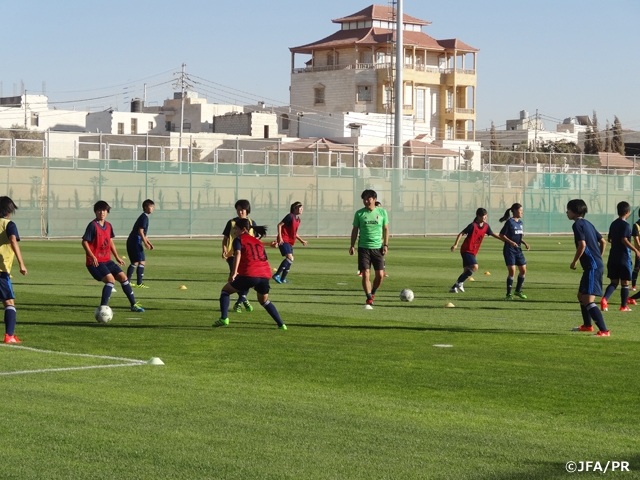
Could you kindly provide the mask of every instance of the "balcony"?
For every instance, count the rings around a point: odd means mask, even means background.
[[[310,66],[301,68],[293,68],[292,74],[319,72],[341,70],[371,70],[388,69],[393,68],[393,64],[385,62],[379,63],[361,63],[345,65]],[[460,69],[442,68],[435,66],[418,64],[414,65],[409,63],[404,65],[404,69],[420,72],[424,72],[440,74],[446,74],[457,73],[475,75],[476,70]]]

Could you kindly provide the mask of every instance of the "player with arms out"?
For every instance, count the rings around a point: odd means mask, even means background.
[[[365,207],[355,212],[354,217],[349,254],[354,255],[356,241],[358,241],[358,269],[362,274],[362,284],[366,299],[366,305],[373,306],[375,294],[383,282],[384,268],[384,257],[388,252],[389,229],[389,223],[386,210],[375,206],[377,194],[374,190],[364,190],[361,196]],[[373,288],[370,279],[370,269],[372,265],[375,272]]]
[[[115,236],[111,224],[105,220],[110,211],[110,207],[107,202],[100,200],[93,206],[96,217],[87,227],[82,239],[82,245],[86,254],[86,266],[93,278],[104,283],[100,306],[108,304],[116,279],[120,284],[131,305],[131,312],[144,312],[143,308],[137,303],[127,276],[115,262],[110,259],[112,253],[119,265],[125,265],[124,260],[119,257],[113,240]]]
[[[486,222],[487,216],[487,211],[483,208],[478,208],[476,212],[476,219],[458,234],[451,251],[455,251],[462,236],[467,235],[460,249],[460,253],[463,261],[463,271],[449,291],[451,293],[465,292],[463,284],[474,272],[478,270],[478,265],[476,257],[485,236],[488,235],[507,243],[513,247],[518,247],[517,243],[507,238],[503,238],[499,235],[494,233]]]
[[[507,283],[506,300],[513,300],[514,297],[512,293],[514,277],[517,265],[519,272],[515,293],[514,295],[525,300],[527,297],[522,291],[522,287],[525,280],[526,270],[526,260],[521,248],[521,244],[525,246],[527,251],[531,248],[523,239],[524,233],[522,219],[523,209],[522,205],[518,203],[514,203],[510,209],[506,210],[504,216],[498,220],[501,222],[506,222],[500,232],[500,237],[505,243],[503,247],[503,254],[508,271]],[[517,243],[517,248],[506,241],[507,239]]]
[[[595,336],[610,336],[610,332],[606,327],[602,314],[595,303],[595,296],[602,296],[602,278],[604,271],[604,266],[602,258],[606,248],[606,242],[592,224],[583,218],[588,211],[586,204],[581,198],[568,201],[566,214],[568,218],[574,222],[572,227],[576,248],[576,252],[570,268],[575,271],[578,260],[583,268],[583,273],[580,283],[577,296],[580,303],[583,320],[583,325],[573,328],[573,331],[593,332],[592,319],[596,324],[599,330]]]
[[[127,272],[127,278],[130,282],[135,269],[137,276],[137,284],[131,284],[132,287],[143,288],[149,288],[147,285],[143,284],[143,280],[146,262],[144,248],[153,250],[154,246],[149,241],[147,235],[149,224],[149,217],[154,211],[155,205],[152,200],[148,199],[142,203],[143,212],[137,219],[127,240],[126,247],[130,262]]]
[[[258,301],[274,320],[280,330],[287,330],[286,326],[280,317],[276,307],[269,300],[271,269],[263,244],[260,240],[249,233],[250,228],[260,237],[266,235],[267,227],[252,225],[248,218],[236,220],[234,227],[234,239],[232,243],[232,248],[234,253],[232,269],[227,284],[222,288],[220,299],[221,318],[212,324],[215,328],[229,325],[228,313],[230,301],[230,295],[242,291],[247,292],[251,288],[256,289]]]
[[[307,247],[307,242],[302,239],[297,233],[300,223],[300,215],[303,211],[303,206],[301,202],[294,202],[290,208],[290,212],[277,226],[278,233],[276,243],[279,247],[281,254],[284,258],[277,271],[272,278],[278,283],[291,283],[286,278],[289,271],[294,260],[293,253],[293,249],[296,239],[300,241],[303,246]]]
[[[5,329],[4,344],[22,343],[15,334],[15,329],[17,318],[15,304],[15,299],[10,274],[14,258],[18,261],[20,272],[23,276],[27,274],[27,270],[22,257],[18,243],[20,240],[16,224],[9,219],[18,208],[9,196],[0,196],[0,295],[4,308],[4,319]]]

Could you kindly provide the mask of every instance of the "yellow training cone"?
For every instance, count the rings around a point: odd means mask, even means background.
[[[447,308],[452,308],[456,306],[453,303],[449,302],[445,304],[446,309]]]
[[[475,281],[473,277],[469,277],[467,280],[471,281]]]
[[[178,288],[181,290],[185,290],[188,288],[184,285],[182,285]]]
[[[486,271],[485,270],[484,275],[490,275],[492,274],[488,271]]]

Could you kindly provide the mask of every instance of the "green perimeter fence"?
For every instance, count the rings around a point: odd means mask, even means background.
[[[127,235],[140,212],[142,201],[148,197],[155,201],[156,209],[152,217],[150,235],[180,236],[220,235],[227,220],[235,215],[234,204],[239,197],[250,200],[252,208],[251,218],[275,231],[275,225],[288,213],[291,202],[302,201],[304,206],[301,234],[305,236],[349,236],[354,211],[362,207],[360,195],[364,189],[375,189],[388,212],[392,235],[440,235],[457,233],[471,221],[478,206],[489,210],[489,223],[498,229],[498,219],[513,202],[524,204],[526,232],[541,234],[571,233],[571,223],[565,216],[566,202],[573,198],[583,198],[589,206],[588,219],[601,231],[607,231],[610,221],[615,218],[616,204],[623,199],[636,206],[636,190],[640,190],[640,177],[633,174],[621,175],[533,172],[522,169],[495,172],[301,166],[290,166],[69,159],[0,157],[0,194],[11,196],[20,209],[14,217],[22,236],[49,237],[79,237],[93,217],[92,205],[99,199],[107,201],[112,208],[109,218],[117,235]]]

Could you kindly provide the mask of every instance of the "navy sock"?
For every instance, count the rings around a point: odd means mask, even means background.
[[[143,279],[145,267],[145,265],[141,264],[139,264],[137,268],[137,284],[140,285],[143,283]]]
[[[114,284],[109,282],[103,286],[101,301],[100,305],[108,305],[109,300],[114,286]]]
[[[587,307],[590,316],[601,332],[602,331],[607,331],[607,330],[602,314],[600,310],[595,303],[590,303]]]
[[[515,292],[521,292],[522,287],[525,280],[525,276],[520,276],[519,274],[518,278]]]
[[[262,305],[265,309],[279,326],[283,325],[284,322],[282,321],[276,308],[268,299],[263,305]]]
[[[127,273],[127,279],[130,281],[134,271],[136,267],[136,266],[132,264],[128,266]]]
[[[228,313],[230,300],[230,296],[229,293],[223,290],[221,292],[219,301],[220,303],[221,318],[225,319],[228,318]]]
[[[459,276],[456,282],[459,283],[463,283],[473,274],[473,270],[469,269],[465,269],[463,273]]]
[[[588,312],[587,307],[587,306],[580,304],[583,321],[583,325],[589,328],[592,324],[591,318]]]
[[[132,307],[136,302],[135,297],[131,286],[129,281],[127,280],[128,281],[121,282],[121,286],[123,290],[123,291],[128,298]]]
[[[514,278],[510,276],[508,276],[506,281],[507,295],[510,295],[512,291],[513,286],[513,282]]]
[[[627,285],[622,285],[621,288],[621,306],[627,306],[629,294],[629,286]]]
[[[292,261],[287,258],[285,258],[285,259],[281,264],[279,268],[279,272],[281,267],[282,268],[283,268],[281,273],[280,274],[281,280],[284,280],[289,272],[290,269],[292,264]]]
[[[5,331],[7,335],[13,336],[15,328],[16,322],[16,310],[14,306],[5,307],[4,315]]]
[[[239,304],[244,302],[248,300],[247,299],[248,290],[247,290],[239,292],[238,300],[235,302]],[[226,318],[225,316],[224,318]]]
[[[606,289],[605,292],[604,297],[607,301],[609,299],[617,287],[617,285],[615,284],[609,284]]]

